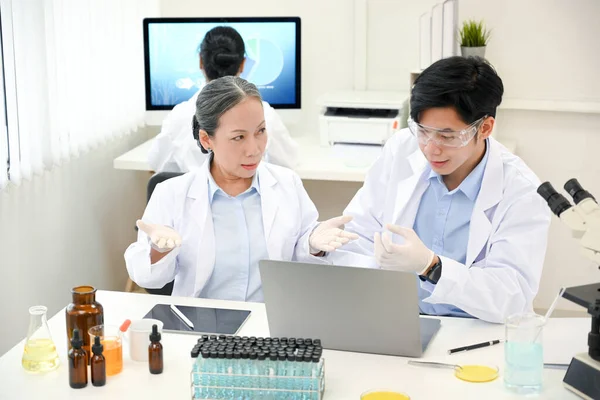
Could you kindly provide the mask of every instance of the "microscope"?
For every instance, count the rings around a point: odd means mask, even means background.
[[[556,191],[548,181],[540,185],[537,191],[545,200],[553,213],[572,230],[573,237],[580,239],[581,251],[584,256],[600,265],[600,209],[594,197],[582,187],[576,179],[571,179],[565,183],[564,188],[573,200],[574,206],[563,196]],[[564,292],[563,297],[587,309],[592,321],[591,330],[588,335],[588,353],[580,353],[573,358],[565,375],[563,382],[566,388],[584,399],[600,399],[600,283],[567,288]]]

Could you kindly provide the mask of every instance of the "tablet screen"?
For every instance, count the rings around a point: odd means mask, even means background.
[[[150,318],[159,320],[163,322],[163,331],[170,331],[180,333],[190,333],[223,334],[232,335],[236,334],[252,312],[244,310],[223,309],[174,305],[193,325],[191,329],[185,321],[167,304],[156,304],[143,318]]]

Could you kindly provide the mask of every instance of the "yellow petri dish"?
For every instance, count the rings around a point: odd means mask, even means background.
[[[488,366],[480,365],[463,365],[462,367],[455,370],[455,376],[460,379],[469,382],[479,383],[488,382],[495,380],[498,376],[498,368]]]
[[[363,393],[360,398],[362,400],[410,400],[410,397],[408,395],[401,393],[389,391],[382,391],[378,390],[376,391],[371,391]]]

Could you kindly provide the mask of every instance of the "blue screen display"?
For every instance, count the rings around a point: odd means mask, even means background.
[[[217,26],[230,26],[238,31],[244,40],[246,52],[246,61],[241,76],[256,85],[259,89],[264,100],[276,108],[299,108],[297,92],[297,53],[296,22],[191,22],[187,21],[177,22],[149,22],[147,26],[146,60],[147,82],[150,100],[149,108],[170,108],[192,97],[206,83],[199,66],[199,45],[207,32]]]

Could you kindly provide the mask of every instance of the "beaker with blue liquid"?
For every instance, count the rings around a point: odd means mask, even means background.
[[[507,320],[505,326],[505,363],[504,382],[506,387],[510,390],[519,394],[537,394],[542,391],[544,358],[543,357],[542,332],[545,321],[544,317],[533,313],[521,313],[510,316]]]

